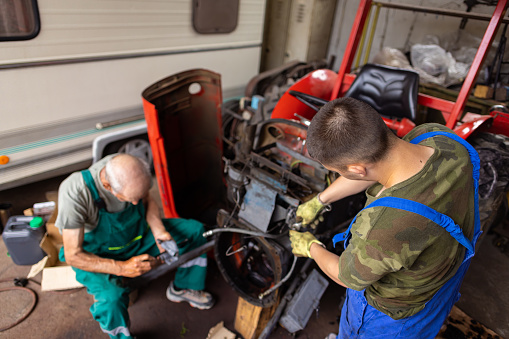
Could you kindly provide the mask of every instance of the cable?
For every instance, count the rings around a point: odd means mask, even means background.
[[[7,330],[17,325],[26,319],[31,313],[35,307],[37,302],[37,296],[36,292],[26,286],[28,282],[32,282],[36,284],[41,285],[38,281],[30,278],[17,278],[13,278],[0,280],[0,283],[13,282],[16,286],[0,288],[0,293],[9,291],[14,290],[21,290],[30,293],[32,297],[32,303],[29,308],[27,312],[14,323],[4,327],[0,327],[0,332]],[[76,288],[64,291],[48,291],[57,294],[70,294],[74,293],[83,288],[83,287]]]
[[[34,309],[37,302],[37,297],[36,293],[32,290],[26,287],[22,286],[11,286],[13,287],[0,288],[0,292],[4,292],[14,290],[19,290],[24,291],[30,293],[30,294],[32,298],[32,303],[28,309],[28,311],[23,314],[18,320],[13,323],[8,325],[1,328],[0,327],[0,332],[2,332],[11,328],[17,325],[26,319]],[[17,283],[26,284],[28,281],[28,279],[24,279],[27,281],[25,282],[22,281],[17,278],[14,278],[16,279],[12,279]],[[5,282],[11,282],[10,278],[5,280],[0,280],[0,283]]]

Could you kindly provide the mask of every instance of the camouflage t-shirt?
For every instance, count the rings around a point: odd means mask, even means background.
[[[388,207],[374,207],[360,212],[351,230],[352,236],[348,246],[339,259],[339,279],[352,289],[359,291],[365,289],[365,297],[370,305],[395,319],[401,319],[412,315],[423,309],[426,303],[456,272],[464,257],[465,249],[444,229],[428,219],[414,213]],[[460,226],[467,237],[472,240],[474,228],[474,193],[471,162],[467,150],[459,143],[445,136],[434,136],[419,143],[434,148],[434,152],[421,171],[412,177],[385,190],[377,197],[383,185],[377,183],[366,190],[368,204],[379,198],[390,196],[408,199],[422,203],[450,217]],[[408,141],[424,133],[432,131],[452,131],[444,126],[437,124],[425,124],[415,128],[404,139]]]

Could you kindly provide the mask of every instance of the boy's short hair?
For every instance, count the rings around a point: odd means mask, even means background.
[[[307,132],[307,146],[309,155],[325,165],[329,165],[341,170],[354,163],[376,163],[384,158],[396,137],[387,126],[377,111],[365,102],[352,98],[347,97],[333,100],[322,107],[312,120]]]

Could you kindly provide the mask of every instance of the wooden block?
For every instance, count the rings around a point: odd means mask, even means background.
[[[500,87],[502,88],[497,88],[495,92],[495,95],[493,95],[493,92],[494,90],[490,88],[489,95],[488,99],[489,98],[494,98],[494,100],[499,101],[506,101],[507,97],[507,89],[504,87]]]
[[[477,85],[475,88],[474,92],[474,96],[480,98],[488,98],[488,94],[490,87],[485,85]]]
[[[272,306],[264,308],[263,307],[254,305],[239,297],[238,302],[234,326],[236,331],[240,333],[245,339],[252,339],[258,337],[266,326],[274,313],[279,303],[278,301]]]
[[[41,286],[41,291],[63,290],[83,287],[83,285],[76,280],[76,275],[71,266],[58,266],[54,267],[44,268],[42,277]]]

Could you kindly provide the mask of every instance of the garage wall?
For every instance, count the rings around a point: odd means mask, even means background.
[[[427,35],[442,37],[457,34],[461,23],[461,18],[447,17],[446,16],[391,9],[382,8],[380,12],[371,51],[368,60],[372,59],[383,47],[392,47],[407,52],[413,44],[421,43],[425,40]],[[350,0],[338,0],[333,27],[333,31],[330,41],[328,55],[336,55],[336,61],[333,67],[337,70],[341,62],[341,58],[344,52],[358,7],[358,1]],[[465,12],[467,8],[463,1],[432,0],[428,1],[420,0],[411,0],[403,1],[399,0],[390,2],[408,4],[429,7],[435,7]],[[478,38],[479,43],[488,24],[487,21],[468,20],[464,32]],[[472,8],[472,12],[492,15],[496,6],[477,5]]]

